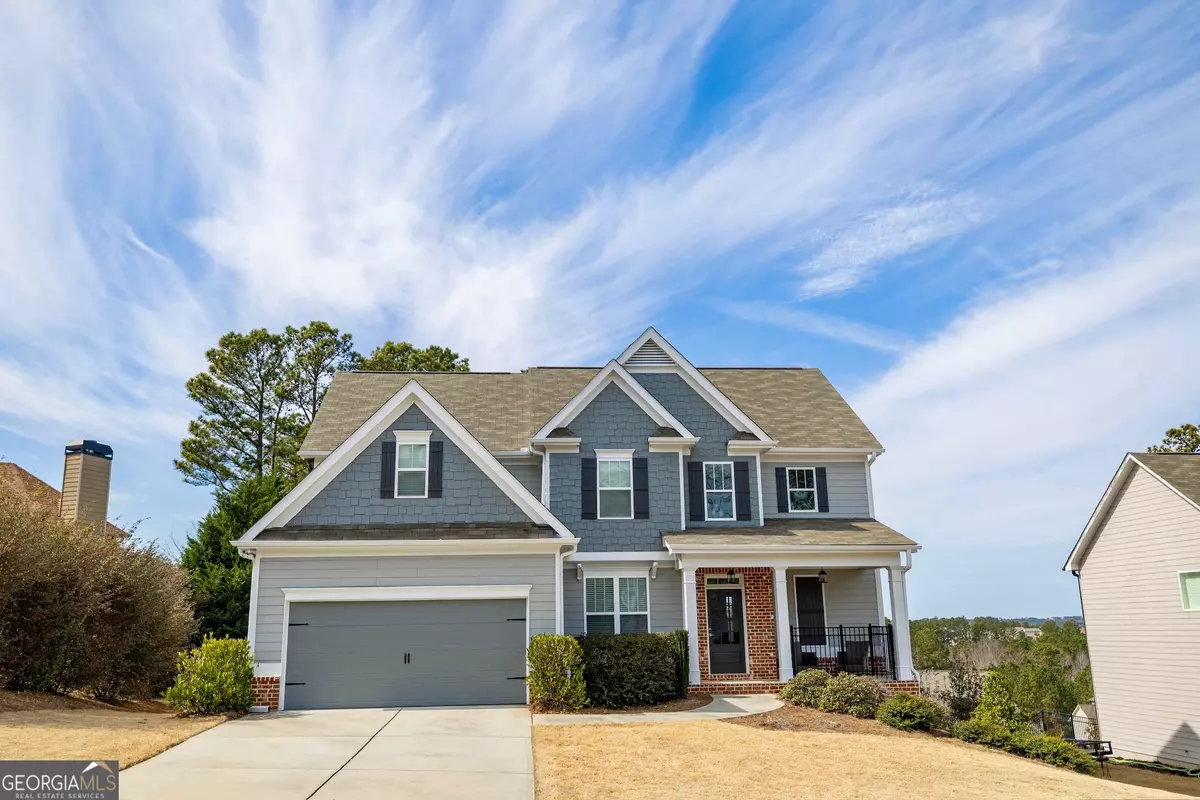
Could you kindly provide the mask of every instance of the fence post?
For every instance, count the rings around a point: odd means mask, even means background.
[[[876,675],[877,670],[874,658],[874,645],[873,641],[874,637],[872,624],[868,624],[868,645],[869,659],[868,663],[869,667],[869,674],[873,676]]]

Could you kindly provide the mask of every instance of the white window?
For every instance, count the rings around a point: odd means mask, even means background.
[[[640,633],[649,632],[648,578],[644,576],[607,576],[603,577],[586,577],[585,585],[586,634]]]
[[[789,512],[797,513],[817,511],[815,468],[787,468],[788,496],[788,506]]]
[[[394,431],[397,440],[396,451],[396,471],[394,493],[394,498],[423,498],[428,496],[428,442],[431,431]]]
[[[598,519],[633,519],[632,457],[632,451],[619,451],[619,454],[607,454],[597,451],[597,463]]]
[[[1179,572],[1180,589],[1183,609],[1191,611],[1200,611],[1200,571]]]
[[[705,519],[710,521],[719,520],[735,520],[733,462],[704,462],[705,482]]]

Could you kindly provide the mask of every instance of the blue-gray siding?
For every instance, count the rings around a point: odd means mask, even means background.
[[[256,660],[260,662],[279,662],[281,655],[284,588],[392,586],[532,585],[529,606],[529,630],[531,635],[555,632],[555,556],[550,554],[438,557],[362,557],[260,558],[258,606],[254,647]]]
[[[682,597],[682,573],[678,570],[660,565],[657,577],[649,581],[650,628],[652,632],[668,632],[684,627]],[[581,635],[585,632],[584,581],[579,579],[576,566],[568,561],[564,567],[564,632],[569,635]],[[649,569],[649,563],[623,563],[610,565],[625,570],[637,571]]]
[[[867,487],[865,462],[790,462],[762,461],[762,483],[764,490],[764,517],[769,518],[866,518],[870,516]],[[775,469],[781,467],[813,467],[824,466],[826,470],[830,509],[829,513],[809,512],[799,514],[779,513],[776,492]]]
[[[648,440],[657,426],[625,392],[610,384],[570,424],[570,428],[582,439],[579,454],[551,454],[550,459],[550,509],[580,540],[579,551],[632,551],[663,550],[661,534],[663,530],[678,530],[680,522],[678,454],[674,453],[648,453]],[[648,458],[649,518],[644,520],[582,520],[581,515],[581,458],[594,456],[596,449],[633,449],[635,458]]]
[[[686,527],[693,528],[713,526],[727,527],[742,526],[757,526],[759,522],[758,499],[759,487],[752,458],[732,458],[727,455],[727,444],[738,431],[703,398],[694,392],[680,376],[672,373],[635,373],[634,378],[699,440],[692,452],[685,460],[694,462],[715,461],[726,462],[747,461],[750,465],[750,495],[751,521],[688,522]]]
[[[528,522],[527,515],[418,409],[414,406],[406,411],[346,467],[287,524],[293,525],[482,522]],[[379,498],[381,446],[384,440],[394,440],[393,430],[432,430],[431,441],[444,441],[443,474],[443,496],[439,498],[409,498],[383,499]]]

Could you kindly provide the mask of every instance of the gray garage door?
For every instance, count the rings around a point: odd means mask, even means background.
[[[288,633],[284,705],[288,709],[450,705],[524,704],[526,605],[524,600],[458,600],[450,601],[360,602],[303,602],[291,604]]]

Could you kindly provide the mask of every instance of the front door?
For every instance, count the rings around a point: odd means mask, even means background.
[[[707,618],[709,637],[709,672],[713,675],[747,673],[744,618],[743,613],[743,594],[741,588],[708,588],[706,592]]]

